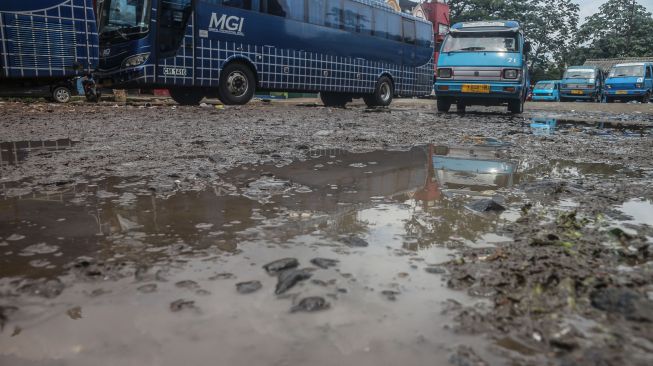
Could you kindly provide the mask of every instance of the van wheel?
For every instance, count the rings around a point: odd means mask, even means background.
[[[438,99],[437,97],[437,111],[445,113],[449,112],[451,105],[452,104],[450,100],[443,97],[439,97]]]
[[[253,72],[250,67],[242,63],[236,62],[227,65],[223,70],[221,74],[218,91],[220,100],[226,105],[243,105],[249,102],[254,96],[256,85],[256,80]]]
[[[331,107],[344,108],[347,103],[351,101],[351,96],[345,93],[324,92],[320,92],[320,98],[323,103],[326,107]]]
[[[193,106],[198,105],[204,97],[204,94],[199,90],[191,88],[177,88],[169,90],[170,95],[174,101],[183,106]]]
[[[523,113],[524,108],[524,104],[521,99],[517,99],[519,100],[510,100],[508,104],[508,111],[513,114],[519,114]]]
[[[466,104],[460,102],[456,104],[457,112],[462,114],[466,112]]]
[[[393,98],[394,92],[392,81],[386,76],[382,76],[377,82],[375,88],[374,93],[370,95],[365,95],[363,98],[365,102],[368,107],[383,106],[389,106],[391,103]]]
[[[649,92],[648,92],[642,97],[641,102],[643,104],[647,104],[649,101],[651,97],[651,93]]]
[[[60,103],[68,103],[71,99],[72,95],[71,91],[68,87],[62,86],[58,86],[53,89],[52,94],[52,98],[55,102]]]

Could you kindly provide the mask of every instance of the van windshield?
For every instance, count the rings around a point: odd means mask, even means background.
[[[554,88],[554,83],[550,82],[538,82],[535,87],[535,89],[544,90],[553,90]]]
[[[450,34],[445,41],[442,52],[518,52],[519,48],[518,35],[514,33],[473,33],[469,34]]]
[[[591,79],[595,78],[595,71],[591,69],[570,69],[566,71],[564,75],[564,79]]]
[[[609,77],[644,77],[644,65],[631,65],[629,66],[615,66],[610,72]]]

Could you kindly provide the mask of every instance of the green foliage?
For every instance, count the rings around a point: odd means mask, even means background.
[[[579,27],[579,6],[571,0],[450,0],[451,16],[452,23],[463,21],[490,20],[519,20],[524,27],[526,36],[532,43],[532,51],[529,56],[529,64],[533,80],[560,79],[566,66],[581,64],[588,58],[637,57],[653,55],[653,16],[635,0],[610,0],[601,6],[597,13],[587,18],[585,23]]]

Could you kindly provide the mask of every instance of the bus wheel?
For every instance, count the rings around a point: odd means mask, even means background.
[[[347,94],[343,93],[325,92],[320,92],[320,98],[323,103],[326,107],[331,107],[344,108],[347,103],[351,101],[351,96]]]
[[[58,86],[53,89],[52,94],[52,98],[55,102],[60,103],[66,103],[70,101],[72,96],[71,91],[68,87],[62,86]]]
[[[449,112],[451,105],[451,101],[443,97],[439,97],[438,99],[437,97],[437,110],[444,113]]]
[[[243,105],[249,102],[254,97],[256,81],[253,73],[247,65],[241,63],[235,62],[226,66],[223,70],[220,78],[219,89],[219,96],[222,102],[226,105]]]
[[[383,106],[389,106],[393,99],[394,91],[392,81],[386,76],[382,76],[378,81],[375,87],[374,93],[369,95],[365,95],[363,98],[365,102],[368,107]]]
[[[519,114],[523,113],[524,107],[524,105],[521,99],[516,99],[518,100],[510,100],[508,104],[508,111],[513,114]]]
[[[170,95],[174,101],[183,106],[193,106],[198,105],[204,97],[203,93],[199,90],[191,88],[174,88],[169,90]]]

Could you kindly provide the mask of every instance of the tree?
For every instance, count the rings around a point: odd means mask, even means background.
[[[587,18],[586,22],[581,26],[576,39],[577,43],[581,45],[574,53],[573,57],[579,62],[587,58],[643,57],[642,56],[653,56],[653,17],[651,13],[647,12],[645,7],[640,4],[635,0],[610,0],[600,6],[598,13]]]

